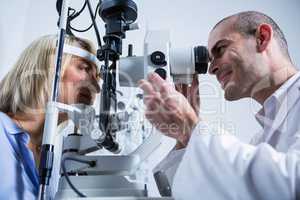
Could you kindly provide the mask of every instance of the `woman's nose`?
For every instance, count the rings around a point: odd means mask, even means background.
[[[101,86],[100,88],[99,82],[96,78],[92,78],[92,84],[95,88],[97,94],[98,93],[101,91]]]
[[[88,78],[92,85],[95,91],[93,92],[98,93],[101,91],[101,88],[99,84],[99,78],[96,77],[99,77],[95,74],[97,73],[89,73],[89,78]]]

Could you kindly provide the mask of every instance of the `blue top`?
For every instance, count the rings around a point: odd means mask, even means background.
[[[20,200],[23,199],[36,199],[38,195],[39,182],[37,169],[36,168],[32,151],[27,147],[29,140],[29,134],[25,132],[16,125],[12,119],[2,112],[0,112],[0,179],[0,199]]]

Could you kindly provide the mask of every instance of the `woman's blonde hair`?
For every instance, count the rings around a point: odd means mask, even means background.
[[[12,114],[21,113],[36,112],[40,109],[44,109],[50,96],[54,71],[55,56],[57,37],[56,35],[48,35],[39,38],[31,43],[22,53],[13,67],[3,79],[0,83],[0,111]],[[67,36],[65,39],[65,43],[70,45],[79,47],[84,49],[95,55],[95,50],[91,42],[87,40],[72,36]],[[65,68],[70,62],[73,56],[69,54],[64,54],[62,61],[62,75]]]

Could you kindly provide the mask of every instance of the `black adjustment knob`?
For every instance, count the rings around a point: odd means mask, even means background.
[[[125,110],[126,108],[126,106],[124,102],[120,101],[117,103],[117,106],[120,111],[121,110]]]
[[[165,54],[163,52],[159,51],[156,51],[152,53],[150,57],[152,63],[156,65],[162,66],[166,66],[167,64],[167,62],[165,60]]]
[[[158,68],[155,70],[155,74],[156,72],[162,79],[166,80],[167,74],[166,70],[162,68]]]
[[[128,57],[132,57],[133,55],[133,46],[134,45],[130,44],[128,46]]]

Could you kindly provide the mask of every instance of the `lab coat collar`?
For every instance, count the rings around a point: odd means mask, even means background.
[[[273,134],[280,126],[283,122],[291,108],[292,108],[299,98],[300,97],[299,93],[300,87],[300,72],[298,72],[287,81],[278,89],[265,101],[262,109],[256,114],[256,118],[259,123],[264,127],[269,125],[268,130],[264,135],[264,141],[266,142],[271,138]],[[274,107],[271,109],[275,109],[275,118],[271,119],[266,116],[266,108],[268,107]],[[284,131],[285,130],[283,129],[288,127],[283,127],[282,131]]]
[[[276,109],[277,111],[274,112],[278,112],[278,108],[279,108],[282,103],[284,99],[287,95],[287,93],[295,92],[294,90],[297,90],[300,86],[300,82],[298,83],[297,83],[299,78],[300,78],[300,72],[297,72],[296,74],[289,79],[279,88],[269,97],[264,101],[263,106],[256,114],[255,117],[259,124],[263,127],[264,127],[266,118],[273,121],[275,119],[269,119],[267,115],[270,110],[272,109]],[[298,97],[296,96],[292,94],[292,96]],[[293,99],[289,98],[287,99],[291,100]],[[298,92],[296,91],[296,95]],[[294,87],[295,82],[296,84]],[[290,90],[292,90],[294,91],[290,91]]]

